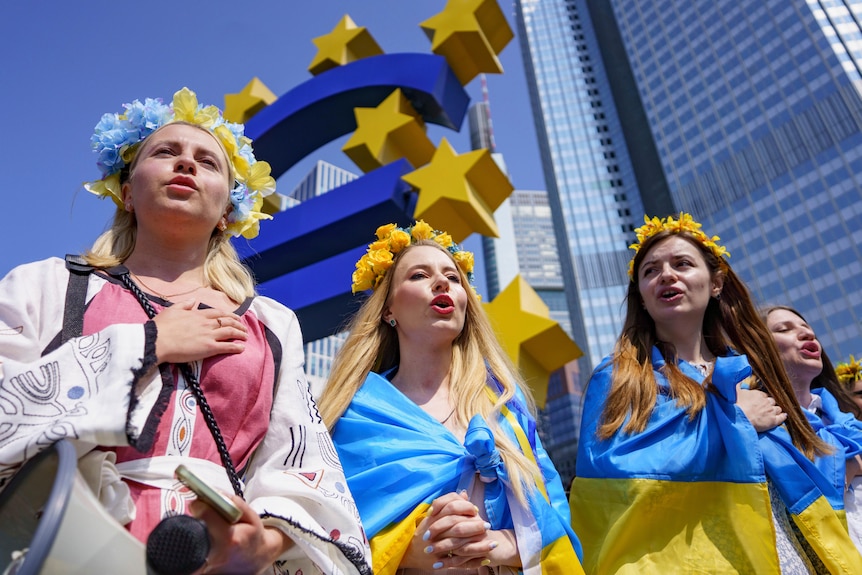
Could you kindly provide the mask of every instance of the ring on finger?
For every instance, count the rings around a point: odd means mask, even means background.
[[[450,550],[447,555],[449,559],[453,557],[453,552]]]

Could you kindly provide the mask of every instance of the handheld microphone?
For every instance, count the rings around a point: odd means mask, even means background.
[[[146,554],[148,569],[155,575],[188,575],[200,569],[205,563],[211,547],[210,537],[204,522],[188,515],[174,515],[165,518],[154,528],[147,539]]]

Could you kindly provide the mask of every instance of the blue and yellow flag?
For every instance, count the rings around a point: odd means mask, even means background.
[[[528,505],[519,504],[508,484],[508,474],[495,447],[491,431],[481,416],[474,417],[469,426],[464,444],[382,376],[371,372],[333,431],[333,438],[364,526],[371,541],[374,574],[394,574],[418,524],[435,498],[465,488],[480,472],[485,488],[485,512],[493,529],[514,529],[525,574],[580,574],[580,543],[571,528],[566,498],[560,479],[536,435],[534,423],[518,401],[511,402],[500,416],[500,425],[510,437],[537,466],[536,488],[528,494]]]
[[[602,442],[594,436],[610,389],[612,366],[607,359],[592,376],[585,400],[575,481],[571,497],[573,527],[584,545],[584,569],[589,573],[744,573],[763,574],[780,573],[767,476],[774,485],[793,520],[817,557],[833,573],[862,573],[862,559],[850,540],[843,519],[842,497],[815,465],[793,446],[788,433],[782,427],[760,435],[736,406],[736,385],[752,374],[745,356],[717,358],[712,381],[718,393],[708,393],[706,407],[693,420],[668,394],[668,382],[658,371],[665,361],[654,348],[652,358],[660,388],[656,406],[643,433],[627,434],[620,431]],[[683,361],[679,366],[687,376],[699,381],[703,376]]]

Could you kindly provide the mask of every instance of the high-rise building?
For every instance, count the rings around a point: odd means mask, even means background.
[[[323,388],[329,376],[333,359],[347,338],[347,332],[342,332],[326,337],[305,343],[305,370],[307,378],[313,390],[319,395]],[[301,202],[315,197],[358,178],[359,176],[349,171],[319,159],[314,167],[292,191],[288,198]]]
[[[555,320],[571,336],[571,322],[565,296],[564,283],[547,193],[543,190],[515,190],[509,198],[512,227],[515,239],[520,274],[530,285],[549,308],[551,319]],[[566,487],[574,476],[583,390],[579,375],[578,361],[573,361],[550,375],[545,405],[540,414],[540,429],[544,445],[562,478]]]
[[[731,263],[761,304],[787,303],[803,311],[830,355],[838,359],[862,351],[862,165],[862,1],[720,0],[709,2],[674,0],[516,0],[516,17],[564,273],[575,278],[567,292],[575,337],[588,357],[583,376],[611,349],[620,328],[633,228],[641,224],[643,214],[666,215],[679,210],[691,212],[709,234],[718,234],[731,253]]]
[[[572,333],[570,316],[565,296],[564,283],[547,194],[544,190],[514,190],[508,199],[495,211],[494,216],[499,232],[499,238],[482,237],[485,272],[489,299],[493,299],[519,274],[533,288],[549,309],[551,319],[556,320],[571,338]],[[582,386],[576,361],[550,374],[545,405],[539,414],[539,431],[544,445],[567,486],[574,475],[581,407]],[[482,76],[483,100],[470,107],[468,114],[472,149],[485,148],[495,152],[489,97],[484,76]],[[502,153],[493,153],[494,158],[505,171]]]

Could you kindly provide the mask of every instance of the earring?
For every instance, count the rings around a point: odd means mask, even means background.
[[[721,297],[721,292],[718,292],[714,297],[714,298],[716,301],[720,301]]]
[[[125,210],[130,213],[133,213],[134,210],[131,202],[126,202],[124,205]]]
[[[389,321],[390,326],[391,326],[394,328],[397,324],[396,320],[393,318],[392,317]]]

